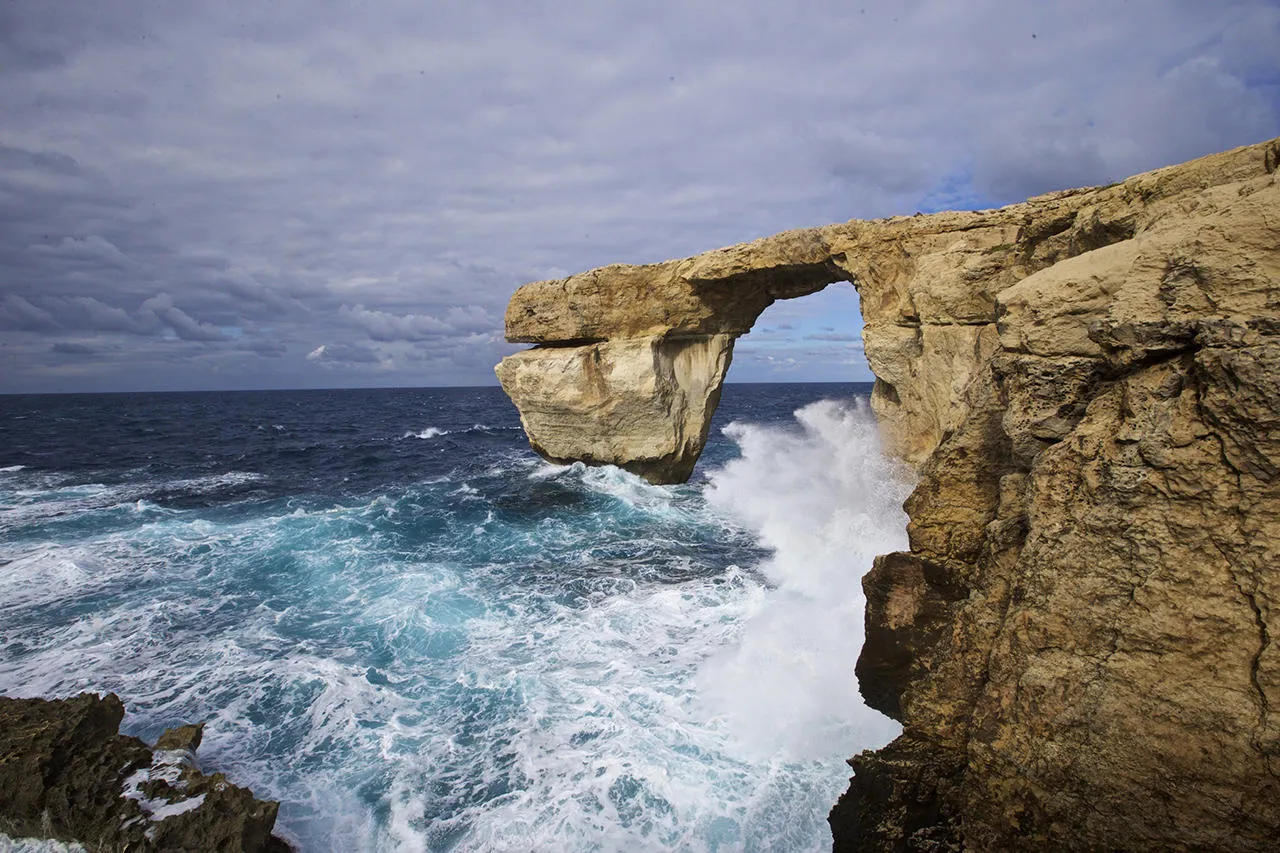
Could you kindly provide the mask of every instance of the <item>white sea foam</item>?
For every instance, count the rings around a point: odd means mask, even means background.
[[[611,496],[635,506],[650,506],[670,503],[673,493],[669,487],[654,485],[640,477],[613,465],[589,466],[581,462],[558,464],[539,461],[534,463],[526,478],[532,480],[546,480],[562,478],[572,478],[588,491]]]
[[[447,429],[435,427],[428,427],[417,432],[411,430],[403,433],[401,439],[415,438],[420,439],[430,439],[445,435],[464,433],[488,433],[517,430],[521,427],[493,427],[485,424],[475,423],[470,428]]]
[[[897,734],[898,725],[862,705],[852,674],[863,636],[864,599],[860,582],[876,555],[907,547],[902,503],[909,492],[909,471],[879,453],[875,423],[863,404],[820,401],[796,412],[800,432],[732,423],[724,432],[738,443],[743,456],[710,475],[706,493],[710,504],[753,528],[775,555],[760,567],[773,587],[741,627],[741,639],[710,660],[698,677],[707,706],[720,709],[753,748],[780,748],[792,756],[814,758],[828,754],[843,737],[849,751],[883,744]]]
[[[598,467],[582,467],[576,470],[584,486],[590,491],[607,495],[635,508],[658,512],[674,511],[674,492],[670,487],[653,485],[639,476],[611,465]]]
[[[227,489],[267,480],[264,474],[232,471],[221,474],[187,479],[146,481],[109,485],[98,483],[64,484],[46,484],[46,488],[23,488],[0,495],[0,534],[22,526],[51,521],[74,520],[90,513],[108,513],[123,510],[142,516],[163,515],[172,512],[145,498],[158,494],[178,495],[211,494]]]
[[[87,848],[78,843],[66,843],[48,839],[24,838],[13,838],[0,834],[0,853],[87,853]]]
[[[13,465],[11,466],[0,467],[0,473],[15,473],[23,470],[27,467],[23,465]]]
[[[428,427],[418,432],[406,431],[401,438],[406,438],[429,439],[448,434],[450,431],[434,427]]]
[[[462,851],[546,849],[818,850],[830,845],[822,818],[848,779],[844,756],[891,740],[899,727],[861,703],[852,674],[862,635],[861,578],[875,554],[904,546],[906,471],[880,457],[869,414],[852,407],[822,403],[798,412],[799,431],[737,425],[730,429],[744,456],[711,475],[706,494],[713,511],[750,528],[775,553],[757,575],[732,568],[720,576],[659,588],[620,582],[588,609],[562,607],[536,619],[527,613],[469,622],[467,668],[478,688],[519,693],[525,712],[488,733],[517,758],[513,768],[492,751],[470,757],[485,784],[507,792],[470,806],[424,831],[416,816],[440,810],[431,781],[457,748],[451,738],[427,739],[418,765],[405,768],[393,787],[385,843],[397,849],[435,849],[441,837]],[[583,486],[644,509],[672,503],[674,489],[655,487],[616,469],[562,466],[536,474],[580,478]],[[523,654],[513,640],[521,629],[531,632]]]
[[[529,480],[544,480],[558,478],[570,472],[582,473],[588,470],[587,466],[580,462],[564,465],[546,462],[535,462],[527,476]]]

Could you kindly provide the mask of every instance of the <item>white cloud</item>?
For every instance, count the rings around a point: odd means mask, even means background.
[[[327,366],[335,364],[362,365],[379,364],[384,363],[384,358],[374,349],[357,344],[339,342],[321,345],[317,347],[306,356],[307,360],[321,363]]]

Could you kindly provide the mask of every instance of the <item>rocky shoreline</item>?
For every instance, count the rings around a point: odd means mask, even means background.
[[[291,846],[273,834],[279,803],[255,799],[251,791],[230,783],[222,773],[202,774],[196,760],[203,726],[189,725],[167,730],[151,748],[139,739],[118,733],[125,707],[117,696],[84,693],[69,699],[14,698],[0,696],[0,832],[14,838],[43,838],[80,844],[93,851],[212,850],[252,853],[289,853]]]

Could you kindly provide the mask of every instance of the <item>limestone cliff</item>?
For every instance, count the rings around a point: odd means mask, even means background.
[[[866,354],[877,381],[872,401],[890,449],[919,466],[921,483],[907,503],[911,551],[880,557],[867,578],[867,637],[857,673],[865,700],[904,723],[904,735],[883,750],[855,757],[852,785],[831,815],[837,849],[1198,849],[1275,850],[1280,833],[1280,582],[1280,145],[1280,139],[1138,176],[1108,187],[1054,193],[998,210],[852,222],[785,234],[687,259],[640,267],[616,266],[519,289],[507,313],[508,337],[542,345],[504,361],[498,372],[535,446],[552,458],[621,463],[658,482],[686,477],[702,445],[733,342],[774,299],[806,295],[833,281],[851,281],[861,294]]]

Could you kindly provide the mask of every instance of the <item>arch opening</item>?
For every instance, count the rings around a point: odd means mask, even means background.
[[[733,359],[726,378],[726,383],[829,382],[870,383],[874,380],[863,349],[860,301],[856,288],[846,281],[835,281],[818,291],[801,297],[777,300],[763,311],[749,330],[735,341]]]

